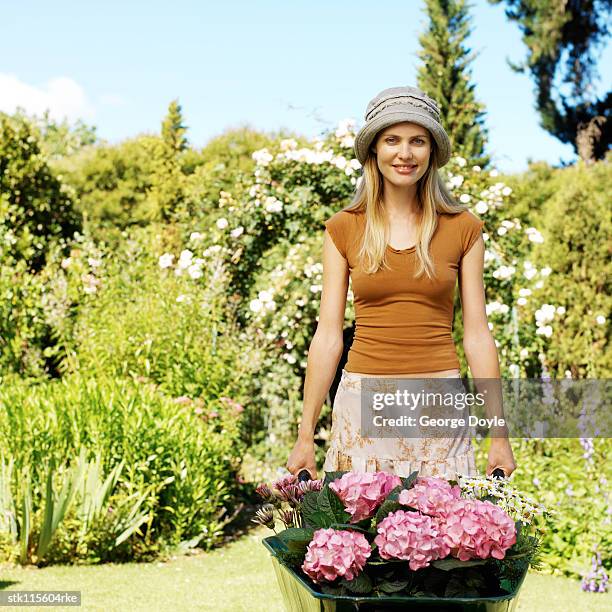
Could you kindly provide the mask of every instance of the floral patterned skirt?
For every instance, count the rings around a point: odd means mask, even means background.
[[[418,470],[420,476],[434,476],[452,479],[458,474],[475,477],[480,475],[476,467],[472,441],[468,434],[449,438],[424,437],[418,438],[397,437],[391,438],[378,438],[360,437],[361,405],[361,378],[374,375],[349,372],[343,369],[341,378],[334,400],[332,414],[332,424],[328,448],[322,471],[347,471],[370,472],[383,471],[405,477]],[[460,378],[459,374],[453,374],[447,378]],[[377,378],[400,378],[391,375]]]

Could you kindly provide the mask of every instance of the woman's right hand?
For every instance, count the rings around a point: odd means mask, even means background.
[[[287,461],[286,466],[290,473],[297,476],[302,469],[306,469],[310,473],[312,480],[317,479],[317,473],[315,459],[315,447],[314,440],[307,440],[298,438],[291,452]]]

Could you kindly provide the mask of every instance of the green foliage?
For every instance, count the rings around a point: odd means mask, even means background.
[[[47,108],[41,116],[28,116],[29,121],[37,127],[40,133],[40,145],[42,150],[52,162],[61,158],[73,155],[78,151],[84,148],[97,143],[96,127],[86,124],[80,119],[76,120],[72,125],[65,119],[60,122],[51,118]]]
[[[204,401],[225,395],[232,397],[240,395],[251,367],[251,353],[257,346],[248,343],[234,322],[231,304],[226,301],[226,275],[223,263],[212,256],[206,260],[199,258],[201,268],[193,262],[189,269],[173,268],[162,269],[159,265],[159,258],[168,242],[176,239],[162,227],[152,226],[135,230],[120,252],[104,253],[96,270],[95,294],[81,303],[72,341],[74,355],[65,355],[70,367],[89,374],[138,377],[153,382],[174,396],[186,395]],[[196,267],[200,276],[192,279]]]
[[[335,493],[326,485],[318,492],[310,492],[305,495],[301,508],[303,520],[306,527],[320,528],[329,528],[332,524],[339,523],[347,523],[351,516],[345,511],[342,503]]]
[[[147,222],[143,211],[146,207],[147,194],[152,184],[153,165],[152,152],[157,141],[156,136],[142,135],[115,145],[102,144],[80,150],[76,154],[54,163],[64,178],[74,189],[77,199],[77,207],[87,221],[89,228],[96,237],[106,239],[111,228],[116,227],[122,229],[134,224],[143,224]]]
[[[582,163],[555,174],[547,188],[555,194],[547,200],[543,213],[543,232],[545,240],[536,251],[534,258],[535,263],[545,263],[552,268],[550,280],[537,295],[540,303],[557,304],[565,310],[562,314],[549,323],[554,329],[545,351],[547,366],[554,377],[563,377],[568,370],[573,378],[606,378],[612,376],[612,353],[610,346],[612,311],[612,263],[609,246],[612,239],[612,220],[608,193],[612,178],[610,163],[603,162],[589,167]]]
[[[47,372],[45,357],[43,352],[50,330],[45,321],[42,305],[43,287],[39,278],[28,270],[28,262],[24,259],[17,259],[2,246],[9,235],[6,225],[0,223],[0,380],[3,374],[11,373],[33,377],[46,376]],[[0,195],[0,207],[3,200]]]
[[[53,239],[72,236],[81,226],[80,216],[75,212],[71,192],[54,173],[41,149],[38,132],[26,119],[19,115],[12,117],[0,112],[0,227],[5,225],[2,253],[27,262],[29,269],[38,270],[44,265],[46,250]]]
[[[312,539],[315,531],[313,528],[287,528],[278,535],[279,544],[278,551],[279,557],[286,563],[296,566],[300,566],[303,562],[306,554],[306,550],[308,545]]]
[[[484,121],[485,112],[483,104],[477,102],[475,91],[476,84],[470,80],[469,66],[476,56],[465,44],[471,32],[470,24],[471,20],[465,0],[426,0],[425,6],[429,27],[419,38],[421,48],[418,53],[422,63],[418,71],[418,86],[438,103],[442,122],[451,140],[453,152],[466,158],[472,163],[487,168],[491,158],[483,153],[488,133]]]
[[[346,588],[349,592],[357,594],[367,594],[371,592],[372,588],[372,582],[366,573],[361,573],[351,580],[341,579],[339,582],[340,585]]]
[[[173,100],[169,106],[167,114],[162,123],[161,136],[164,144],[167,150],[172,152],[177,155],[186,150],[188,143],[185,136],[186,132],[186,128],[183,124],[182,108],[177,100]]]
[[[593,439],[593,454],[587,453],[578,439],[512,439],[512,446],[518,469],[512,474],[513,486],[544,505],[550,514],[543,519],[537,518],[536,525],[540,540],[535,564],[548,573],[579,578],[590,566],[593,547],[597,547],[602,554],[602,563],[609,573],[612,568],[612,543],[609,514],[610,510],[609,483],[612,479],[612,471],[609,464],[610,443],[608,439]],[[476,445],[477,464],[485,466],[488,443],[484,442]]]
[[[221,401],[211,401],[203,407],[193,403],[177,402],[154,387],[121,380],[84,378],[71,374],[58,381],[35,386],[24,383],[5,384],[0,390],[0,456],[11,459],[0,463],[0,501],[3,519],[1,532],[8,531],[20,553],[22,562],[46,562],[50,559],[68,561],[139,557],[189,541],[190,545],[208,548],[218,544],[238,490],[236,480],[243,448],[240,438],[240,418],[233,407]],[[94,461],[77,456],[85,448]],[[76,459],[70,467],[66,465],[66,457]],[[53,544],[57,538],[63,543],[58,550]]]
[[[542,2],[538,0],[488,0],[492,4],[507,4],[506,15],[509,19],[518,23],[528,52],[526,61],[517,65],[509,61],[509,66],[516,72],[523,73],[528,69],[535,83],[537,108],[539,112],[541,126],[562,142],[571,144],[582,160],[588,162],[604,159],[610,147],[611,132],[606,122],[612,100],[612,92],[608,91],[599,99],[593,97],[591,83],[598,79],[594,52],[609,34],[610,2],[591,0],[573,3],[557,2]]]
[[[161,138],[157,139],[152,150],[153,164],[152,186],[147,201],[148,206],[144,213],[146,218],[153,221],[161,220],[167,221],[175,217],[185,198],[185,175],[183,171],[181,157],[187,146],[185,135],[186,129],[183,123],[182,111],[178,101],[174,100],[170,103],[167,114],[162,123]]]
[[[38,275],[46,264],[49,252],[80,228],[80,217],[73,205],[73,194],[49,166],[47,157],[41,148],[41,137],[37,127],[21,114],[10,116],[0,113],[0,374],[9,372],[34,377],[46,376],[52,370],[44,350],[52,343],[52,330],[45,318],[42,305],[45,290],[44,281]]]
[[[210,215],[217,207],[219,199],[223,197],[223,192],[233,192],[252,176],[255,166],[252,156],[254,152],[263,148],[273,146],[282,133],[268,135],[246,126],[225,129],[221,134],[213,138],[199,151],[187,150],[183,156],[183,166],[187,176],[186,198],[177,214],[178,219],[197,225],[211,223]]]

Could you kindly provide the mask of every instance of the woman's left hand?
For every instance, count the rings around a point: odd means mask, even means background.
[[[488,454],[488,463],[486,471],[486,475],[490,477],[495,469],[500,468],[504,471],[505,477],[509,477],[516,468],[513,454],[510,443],[508,438],[499,437],[491,439],[490,448]]]

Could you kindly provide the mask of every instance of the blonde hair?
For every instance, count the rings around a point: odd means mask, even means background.
[[[382,267],[389,269],[386,259],[387,231],[383,199],[383,178],[377,164],[375,155],[370,148],[363,169],[363,174],[350,204],[342,210],[365,213],[365,230],[362,243],[358,255],[363,270],[369,274],[374,273]],[[438,220],[438,213],[458,214],[469,207],[456,201],[446,187],[438,171],[438,153],[435,140],[430,138],[431,146],[430,163],[425,173],[417,183],[417,202],[419,207],[420,219],[417,228],[416,255],[418,262],[416,278],[420,277],[425,273],[430,279],[435,275],[434,264],[429,252],[429,245],[436,228]]]

